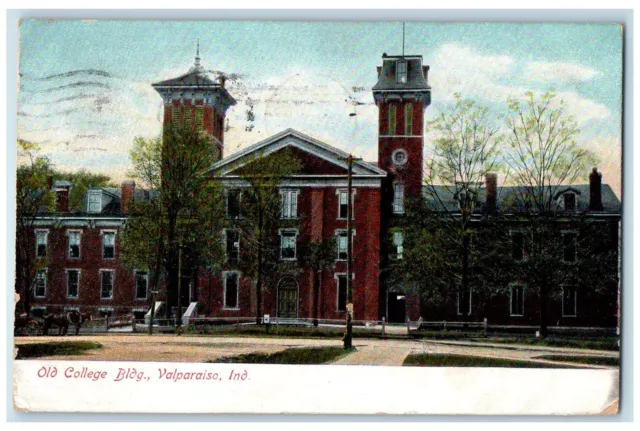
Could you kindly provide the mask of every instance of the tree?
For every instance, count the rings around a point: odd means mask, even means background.
[[[575,120],[567,111],[566,102],[556,100],[556,93],[550,92],[537,96],[528,91],[523,99],[508,99],[509,115],[504,119],[507,131],[506,140],[509,149],[506,153],[506,161],[516,186],[512,204],[520,213],[521,220],[516,247],[521,247],[524,254],[517,252],[515,261],[511,265],[511,271],[517,279],[522,280],[538,296],[540,335],[545,338],[548,333],[547,305],[550,297],[557,293],[562,284],[574,281],[577,276],[575,268],[580,265],[580,259],[569,261],[563,258],[567,247],[567,235],[559,234],[562,227],[579,229],[580,221],[575,219],[572,223],[564,223],[557,216],[562,209],[558,204],[559,192],[571,184],[595,162],[595,156],[589,151],[580,147],[578,143],[580,132]]]
[[[17,167],[16,194],[16,289],[21,297],[20,307],[26,312],[30,312],[31,297],[36,284],[39,271],[45,268],[51,269],[53,251],[57,246],[55,232],[61,228],[65,214],[58,213],[56,209],[56,196],[51,186],[58,180],[63,180],[71,183],[68,200],[69,212],[82,211],[87,190],[90,186],[104,187],[109,185],[110,177],[99,174],[92,174],[82,170],[75,172],[63,172],[55,169],[47,157],[38,154],[40,148],[37,144],[20,140],[18,142],[19,150],[27,161]],[[46,228],[50,230],[47,239],[47,248],[42,256],[36,257],[36,229],[40,217],[47,217]]]
[[[153,285],[157,291],[163,273],[166,279],[167,307],[168,316],[172,316],[172,306],[178,305],[178,315],[185,295],[178,292],[178,279],[185,276],[179,273],[179,261],[182,257],[182,268],[186,268],[192,279],[198,267],[202,265],[212,269],[217,268],[223,260],[223,252],[219,235],[224,225],[224,196],[219,183],[212,180],[210,169],[217,156],[217,150],[210,137],[192,127],[166,126],[162,138],[148,139],[136,138],[131,155],[133,167],[131,175],[142,182],[148,189],[146,199],[134,199],[122,236],[121,254],[123,265],[153,272]]]
[[[313,322],[314,326],[318,327],[318,313],[319,299],[320,277],[321,271],[331,268],[335,265],[336,241],[334,237],[321,241],[314,241],[308,244],[303,254],[303,258],[306,263],[313,271]]]
[[[412,223],[405,229],[411,237],[407,245],[416,249],[409,249],[407,256],[415,254],[422,262],[410,262],[412,258],[403,259],[400,263],[407,271],[407,277],[413,280],[425,280],[417,276],[427,272],[441,281],[425,285],[423,289],[433,289],[433,292],[425,292],[425,297],[441,297],[445,290],[454,289],[459,296],[462,314],[465,321],[470,313],[471,275],[480,242],[472,241],[474,220],[481,205],[480,193],[488,175],[496,175],[501,166],[499,151],[501,140],[498,134],[498,127],[494,125],[488,108],[469,100],[462,99],[456,94],[456,102],[453,108],[440,112],[429,125],[435,134],[432,151],[426,162],[427,174],[425,179],[426,205],[416,202],[409,218]],[[473,290],[478,291],[479,285]]]
[[[256,324],[261,324],[262,306],[262,294],[265,287],[275,284],[277,275],[284,271],[297,271],[297,264],[280,261],[280,238],[278,230],[282,227],[295,227],[297,220],[281,220],[282,200],[279,191],[286,177],[300,170],[301,163],[290,150],[285,149],[265,156],[261,154],[256,156],[238,171],[239,177],[249,186],[242,189],[241,216],[236,220],[236,224],[242,231],[242,257],[239,263],[244,272],[255,282],[256,296]]]

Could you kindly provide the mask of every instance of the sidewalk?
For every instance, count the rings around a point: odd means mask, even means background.
[[[396,366],[402,366],[405,359],[412,351],[412,347],[405,347],[389,343],[388,345],[382,346],[373,344],[363,345],[355,344],[357,351],[346,356],[330,364],[332,365],[353,365]]]

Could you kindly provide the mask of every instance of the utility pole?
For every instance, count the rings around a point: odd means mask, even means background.
[[[352,340],[352,323],[354,310],[353,305],[352,280],[352,215],[353,211],[352,204],[352,174],[353,162],[361,159],[354,158],[350,153],[346,159],[348,171],[347,172],[347,265],[346,288],[346,307],[347,311],[346,316],[346,327],[345,334],[343,339],[344,343],[344,349],[350,349],[353,347]]]
[[[181,312],[181,294],[182,272],[182,239],[179,243],[178,258],[178,276],[177,309],[176,332],[177,335],[180,335],[182,329]]]

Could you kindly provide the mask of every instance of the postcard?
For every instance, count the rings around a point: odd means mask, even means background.
[[[488,23],[422,22],[25,20],[19,25],[18,94],[13,392],[15,410],[33,412],[561,415],[616,414],[620,397],[623,27],[616,23]],[[184,397],[161,396],[178,390]]]

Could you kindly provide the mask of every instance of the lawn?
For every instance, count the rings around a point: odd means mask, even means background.
[[[518,360],[470,356],[447,354],[411,354],[405,359],[403,366],[443,367],[492,367],[515,368],[563,368],[563,365],[557,365]]]
[[[44,343],[22,344],[16,344],[18,351],[16,359],[28,359],[49,356],[56,356],[79,355],[88,350],[103,348],[100,343],[81,341],[74,342],[58,342]]]
[[[533,357],[536,359],[540,359],[564,362],[568,362],[592,365],[615,366],[619,366],[620,362],[618,357],[606,357],[588,356],[584,356],[576,355],[578,356],[560,355],[544,355]]]
[[[340,347],[322,347],[318,348],[292,348],[282,351],[270,354],[262,353],[254,353],[222,358],[209,362],[218,363],[242,363],[265,364],[277,364],[304,365],[322,364],[331,362],[355,351],[355,349],[349,350],[345,350]]]
[[[521,344],[541,346],[564,347],[584,349],[603,350],[615,351],[619,350],[618,345],[618,339],[615,337],[586,337],[582,338],[576,337],[568,337],[550,336],[546,338],[536,338],[535,336],[513,335],[514,336],[494,337],[483,339],[476,339],[471,341],[498,343],[504,343]]]

